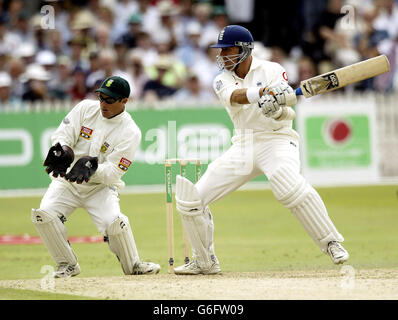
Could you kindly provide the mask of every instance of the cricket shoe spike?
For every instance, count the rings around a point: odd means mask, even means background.
[[[150,262],[139,262],[135,264],[133,268],[133,275],[153,274],[157,274],[158,273],[160,269],[160,265]]]
[[[328,245],[327,251],[332,260],[334,264],[342,264],[348,260],[349,259],[349,255],[348,253],[339,242],[335,241],[331,241]]]
[[[207,269],[200,268],[197,263],[196,260],[192,260],[192,261],[188,263],[174,269],[174,273],[177,275],[196,275],[200,274],[209,275],[217,274],[221,273],[221,269],[219,264],[218,261],[215,262]]]
[[[80,267],[78,263],[75,265],[71,265],[65,262],[66,263],[60,263],[57,268],[57,272],[56,270],[53,275],[55,279],[56,278],[67,278],[72,277],[77,275],[81,273]]]

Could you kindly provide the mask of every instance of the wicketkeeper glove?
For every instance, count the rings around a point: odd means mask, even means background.
[[[98,158],[96,157],[85,156],[85,157],[80,158],[75,164],[68,174],[66,174],[65,179],[71,182],[75,182],[80,185],[83,181],[88,182],[91,176],[94,174],[98,167]]]
[[[52,171],[55,178],[59,176],[64,177],[67,169],[74,160],[74,152],[70,147],[66,146],[61,146],[59,142],[56,145],[51,147],[43,164],[43,166],[46,166],[46,171],[49,175]]]

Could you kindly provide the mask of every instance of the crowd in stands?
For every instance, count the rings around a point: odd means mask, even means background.
[[[210,45],[216,42],[219,33],[227,24],[238,24],[248,27],[255,39],[254,56],[280,63],[287,71],[290,84],[295,88],[303,79],[382,54],[389,56],[392,72],[353,86],[351,90],[373,90],[386,93],[396,91],[398,84],[396,73],[398,29],[398,0],[297,0],[287,13],[288,2],[273,3],[257,0],[206,0],[92,0],[38,1],[2,0],[0,6],[0,105],[47,100],[69,100],[76,101],[88,98],[96,98],[94,91],[108,75],[119,75],[130,82],[132,100],[153,103],[166,100],[200,105],[213,104],[216,100],[212,87],[212,81],[219,71],[216,62],[217,49],[209,49]],[[41,11],[44,5],[54,8],[54,27],[48,27],[50,11]]]

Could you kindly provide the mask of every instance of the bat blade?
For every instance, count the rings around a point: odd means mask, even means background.
[[[300,83],[300,87],[296,89],[296,95],[303,95],[308,98],[320,94],[333,91],[346,86],[350,84],[362,81],[390,71],[390,65],[388,59],[384,54],[376,57],[350,65],[303,81]]]

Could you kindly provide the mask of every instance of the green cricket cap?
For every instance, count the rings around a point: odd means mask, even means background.
[[[130,95],[130,87],[128,82],[124,79],[118,76],[110,76],[103,81],[100,87],[94,92],[100,92],[110,97],[112,97],[116,99],[119,98],[128,98]]]

